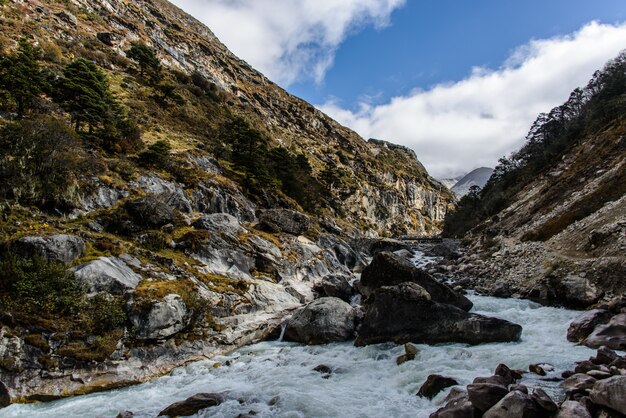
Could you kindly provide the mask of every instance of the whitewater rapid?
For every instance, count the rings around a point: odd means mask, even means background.
[[[415,360],[396,366],[396,357],[403,353],[403,346],[384,344],[358,348],[349,343],[309,346],[283,342],[264,342],[242,348],[226,356],[196,363],[174,370],[171,374],[142,385],[42,404],[16,405],[0,410],[0,417],[60,417],[65,418],[114,417],[121,411],[133,411],[136,417],[155,417],[164,407],[200,392],[229,392],[229,401],[217,407],[210,408],[196,416],[232,418],[253,411],[260,417],[425,417],[438,408],[448,391],[443,392],[430,401],[414,396],[429,374],[440,374],[455,378],[464,386],[472,381],[475,376],[489,376],[500,362],[513,368],[526,369],[530,363],[549,363],[556,369],[551,375],[559,375],[563,370],[572,368],[575,361],[585,359],[594,354],[592,350],[566,342],[566,328],[579,312],[542,306],[526,300],[505,299],[477,296],[469,296],[475,305],[473,311],[510,320],[523,326],[522,340],[515,343],[498,343],[473,346],[454,344],[436,346],[418,345],[419,353]],[[539,384],[552,394],[558,395],[557,383],[539,380],[539,376],[526,374],[525,381],[531,385]],[[327,380],[312,368],[324,363],[334,370]],[[213,367],[218,361],[222,367]]]
[[[506,299],[469,295],[474,305],[473,312],[506,319],[524,326],[520,342],[477,345],[451,344],[435,346],[417,345],[419,352],[415,360],[396,366],[396,358],[404,352],[403,346],[385,344],[356,348],[351,342],[312,346],[277,341],[260,343],[242,348],[228,355],[178,368],[168,375],[134,387],[77,397],[44,404],[16,405],[0,410],[0,417],[60,417],[65,418],[114,417],[121,411],[133,411],[136,418],[156,417],[161,410],[172,403],[201,392],[228,392],[228,401],[217,407],[207,409],[196,416],[233,418],[254,411],[257,417],[426,417],[440,406],[449,389],[441,393],[431,401],[414,396],[429,374],[439,374],[455,378],[463,388],[476,377],[490,375],[500,362],[514,368],[526,370],[530,363],[547,363],[555,368],[544,378],[527,373],[522,382],[532,386],[540,386],[556,398],[562,395],[557,383],[549,379],[572,367],[575,361],[588,358],[595,351],[567,342],[566,331],[570,322],[581,313],[575,311],[546,307],[526,300]],[[417,251],[411,261],[418,267],[424,267],[438,260]],[[328,378],[312,369],[323,363],[334,371]]]

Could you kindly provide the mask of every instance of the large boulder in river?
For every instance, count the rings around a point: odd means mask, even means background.
[[[467,386],[467,390],[469,399],[476,408],[484,412],[488,410],[496,404],[510,392],[507,387],[499,384],[489,383],[473,383]]]
[[[485,412],[482,418],[540,418],[546,416],[546,412],[541,409],[529,395],[519,391],[512,391],[505,396],[495,405]]]
[[[453,305],[463,310],[468,311],[472,308],[472,302],[464,296],[457,293],[448,286],[439,282],[425,271],[416,267],[408,260],[395,254],[388,252],[382,252],[375,255],[371,263],[366,267],[362,273],[360,283],[360,291],[364,296],[368,296],[376,289],[385,286],[392,286],[407,282],[412,282],[417,284],[426,290],[430,295],[433,301]]]
[[[187,313],[187,306],[181,297],[176,294],[170,294],[165,296],[162,300],[152,302],[147,309],[135,309],[131,306],[129,318],[131,322],[137,329],[135,337],[140,340],[148,340],[165,339],[181,331],[186,327],[188,322]]]
[[[176,402],[161,411],[158,416],[168,416],[172,417],[185,416],[190,416],[195,414],[201,410],[204,409],[222,404],[225,399],[225,395],[221,393],[199,393],[192,396],[183,401]]]
[[[300,235],[309,230],[311,226],[311,221],[308,216],[296,211],[285,209],[270,209],[262,211],[259,221],[259,227],[264,230],[275,233],[285,233],[295,235]]]
[[[355,312],[352,306],[338,298],[330,297],[326,297],[315,300],[295,313],[288,321],[286,327],[284,336],[285,340],[309,344],[322,344],[339,341],[345,341],[353,338],[355,327]]]
[[[455,379],[435,374],[436,375],[429,375],[426,381],[420,388],[417,394],[417,396],[425,397],[431,399],[444,389],[453,386],[458,385],[458,383]]]
[[[568,341],[575,342],[580,342],[590,335],[599,324],[607,323],[611,317],[611,313],[605,309],[594,309],[586,312],[571,322],[568,328],[567,335]]]
[[[608,407],[625,415],[626,415],[626,376],[613,376],[613,377],[596,382],[591,390],[590,397],[594,403]]]
[[[429,418],[474,418],[480,415],[478,411],[469,400],[467,396],[461,396],[451,400],[444,406],[431,414]]]
[[[81,256],[85,249],[85,245],[82,239],[78,237],[64,234],[60,234],[47,237],[37,236],[28,236],[20,238],[12,244],[12,252],[26,258],[41,257],[49,261],[70,264]]]
[[[433,301],[426,290],[412,281],[395,286],[386,286],[375,290],[365,303],[365,313],[358,331],[357,346],[392,341],[399,344],[410,342],[431,344],[453,342],[476,344],[491,342],[506,342],[519,340],[522,330],[521,326],[501,319],[487,317],[476,314],[471,314],[454,306]]]
[[[554,277],[550,278],[550,284],[554,293],[555,300],[567,307],[576,308],[585,308],[590,306],[597,302],[603,295],[602,291],[586,278],[576,275],[569,275],[565,277]]]
[[[597,348],[604,346],[614,350],[626,350],[626,313],[622,313],[617,315],[616,315],[605,325],[598,325],[595,329],[583,342],[583,344],[591,348]]]
[[[114,294],[121,294],[129,290],[135,289],[141,280],[141,277],[128,267],[120,258],[114,257],[100,257],[99,259],[77,267],[73,269],[76,279],[86,287],[89,292],[97,292],[104,291]]]
[[[585,406],[578,402],[574,401],[566,400],[560,405],[559,409],[554,418],[593,418]]]

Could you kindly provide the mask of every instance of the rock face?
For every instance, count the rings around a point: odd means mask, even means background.
[[[459,342],[473,344],[478,344],[487,342],[516,341],[520,338],[522,330],[521,326],[499,319],[468,313],[452,305],[434,302],[427,291],[415,283],[410,282],[394,286],[387,286],[376,289],[366,302],[365,313],[358,331],[357,345],[373,344],[389,341],[400,343],[412,342],[432,344],[450,342]]]
[[[114,257],[102,257],[99,259],[88,263],[73,269],[76,279],[87,287],[89,292],[96,292],[105,291],[114,294],[121,294],[129,290],[136,288],[142,278],[128,267],[120,258]]]
[[[160,412],[158,416],[167,416],[171,417],[186,416],[191,416],[203,409],[219,405],[225,401],[225,395],[218,393],[199,393],[183,401],[177,402],[169,406]]]
[[[145,311],[136,313],[132,312],[129,316],[131,321],[137,330],[136,337],[141,340],[150,340],[163,339],[172,336],[185,328],[187,324],[187,308],[184,302],[180,296],[176,294],[168,294],[161,301],[157,301],[150,305]]]
[[[296,211],[284,209],[270,209],[262,211],[260,218],[259,227],[269,231],[269,232],[280,233],[280,232],[294,235],[300,235],[308,231],[311,226],[311,221],[308,216]]]
[[[81,238],[69,235],[62,234],[48,237],[34,236],[29,236],[21,238],[12,244],[12,249],[15,253],[25,257],[41,257],[48,260],[68,264],[79,258],[83,253],[85,249],[85,244]]]
[[[465,296],[458,294],[444,284],[438,282],[429,274],[423,270],[417,268],[406,259],[389,252],[382,252],[375,255],[370,265],[365,268],[361,275],[360,288],[361,292],[364,296],[368,296],[377,288],[384,286],[392,286],[407,282],[415,283],[425,289],[431,297],[433,301],[446,304],[453,305],[463,310],[468,311],[472,308],[472,303]]]
[[[626,376],[612,376],[614,377],[599,381],[594,384],[590,394],[591,399],[594,403],[608,407],[625,415],[626,415]]]
[[[355,326],[355,314],[353,308],[348,304],[340,299],[331,297],[327,297],[318,299],[298,311],[288,320],[284,337],[286,340],[310,344],[322,344],[339,341],[345,341],[353,337]]]

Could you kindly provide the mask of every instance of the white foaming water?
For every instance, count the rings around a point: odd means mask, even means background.
[[[175,370],[169,375],[145,384],[118,390],[72,398],[45,404],[13,405],[0,411],[0,417],[61,417],[65,418],[114,417],[121,411],[130,410],[139,418],[156,416],[164,407],[200,392],[229,392],[227,402],[199,413],[197,417],[217,417],[232,418],[255,410],[258,417],[426,417],[439,407],[449,390],[444,391],[431,401],[416,396],[418,389],[430,374],[439,374],[457,379],[462,387],[478,376],[489,376],[500,362],[512,368],[527,370],[530,363],[547,363],[555,367],[547,377],[556,376],[579,360],[589,358],[595,351],[566,342],[566,329],[579,312],[541,306],[530,301],[476,296],[469,296],[474,303],[473,312],[506,319],[524,326],[520,342],[476,345],[452,344],[433,346],[417,345],[419,352],[415,360],[397,366],[395,359],[404,352],[403,346],[384,344],[358,348],[349,343],[308,346],[278,341],[260,343],[240,349],[230,355],[192,364]],[[560,396],[557,383],[547,381],[536,375],[526,374],[522,382],[532,386],[540,386],[553,396]],[[412,261],[419,267],[436,260],[417,252]],[[329,366],[334,372],[327,379],[312,369],[321,364]],[[216,362],[232,365],[214,368]],[[272,407],[269,403],[277,397],[279,401]]]

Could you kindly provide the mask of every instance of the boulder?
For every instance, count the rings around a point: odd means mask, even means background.
[[[246,231],[240,224],[239,220],[232,215],[225,213],[212,213],[214,214],[203,215],[192,224],[195,228],[208,230],[214,232],[218,232],[235,237]]]
[[[531,397],[540,408],[548,412],[552,413],[557,411],[558,407],[548,394],[543,390],[539,388],[535,388],[532,393]]]
[[[611,319],[611,314],[608,310],[602,309],[594,309],[586,312],[571,322],[568,328],[567,335],[568,341],[575,342],[579,342],[583,340],[591,334],[597,325],[606,323]]]
[[[349,303],[354,293],[353,289],[349,282],[349,278],[344,275],[331,274],[324,277],[319,287],[323,295],[327,297],[335,297]]]
[[[554,417],[555,418],[593,418],[589,412],[585,406],[578,402],[569,400],[567,400],[561,404],[558,411]]]
[[[473,383],[467,386],[468,397],[474,407],[483,412],[488,410],[496,404],[509,393],[507,387],[496,384],[486,383]]]
[[[590,397],[593,403],[607,407],[626,415],[626,376],[614,376],[610,378],[598,381],[594,384],[590,394]]]
[[[124,411],[117,414],[116,418],[132,418],[134,417],[134,413],[130,411]]]
[[[626,313],[622,313],[612,317],[608,324],[604,325],[599,325],[583,342],[583,344],[591,348],[598,348],[602,345],[614,350],[626,350]]]
[[[561,383],[561,387],[569,391],[586,390],[590,389],[593,387],[597,380],[594,378],[582,373],[576,373],[565,380]]]
[[[474,344],[489,342],[497,342],[516,341],[520,338],[522,330],[520,326],[501,319],[491,318],[476,314],[471,314],[454,306],[431,301],[430,295],[424,288],[415,283],[410,282],[399,285],[377,288],[364,304],[364,316],[358,330],[357,345],[373,344],[391,341],[400,344],[410,342],[432,344],[451,342]]]
[[[504,364],[499,364],[496,368],[494,374],[496,376],[503,378],[507,385],[513,384],[516,379],[513,372],[509,367]]]
[[[510,392],[491,408],[484,413],[483,418],[542,418],[545,414],[537,405],[529,395],[519,391]]]
[[[159,301],[155,301],[145,310],[136,313],[131,307],[129,316],[132,323],[137,329],[135,337],[140,340],[148,340],[165,339],[183,330],[187,325],[187,306],[180,296],[176,294],[169,294]]]
[[[161,196],[152,194],[133,200],[126,202],[125,207],[128,212],[132,217],[135,223],[142,226],[152,228],[158,228],[169,223],[173,223],[174,219],[174,210]]]
[[[595,364],[601,364],[608,365],[617,360],[621,358],[616,352],[605,346],[602,346],[598,348],[595,358],[592,358],[592,362]]]
[[[136,288],[142,278],[128,267],[124,261],[116,257],[101,257],[99,259],[77,267],[73,269],[76,279],[86,287],[88,292],[98,292],[103,291],[114,294],[122,294],[126,291]]]
[[[49,261],[69,264],[81,257],[85,249],[84,241],[80,237],[62,234],[47,237],[37,236],[28,236],[20,238],[12,244],[12,251],[16,254],[26,258],[41,257]]]
[[[454,386],[459,384],[455,379],[438,375],[429,375],[426,381],[420,388],[417,394],[417,396],[425,397],[431,399],[437,395],[441,391],[449,387]]]
[[[195,414],[201,410],[210,407],[217,406],[223,403],[225,399],[225,395],[221,393],[199,393],[182,401],[174,403],[161,411],[158,416],[167,416],[171,417],[186,416],[190,416]]]
[[[417,347],[416,348],[413,344],[407,343],[405,345],[404,343],[405,354],[399,356],[396,360],[396,364],[399,365],[403,364],[407,361],[411,361],[415,359],[419,351]]]
[[[542,376],[546,376],[547,373],[546,372],[541,365],[537,364],[530,364],[529,367],[529,371],[535,374]]]
[[[113,46],[116,41],[117,41],[117,36],[110,32],[98,32],[96,36],[98,40],[99,40],[103,43],[109,46]]]
[[[331,297],[326,297],[315,300],[296,312],[287,322],[284,337],[285,340],[309,344],[323,344],[338,341],[345,341],[353,338],[355,327],[355,311],[349,304],[337,298]]]
[[[311,225],[311,221],[308,216],[296,211],[285,209],[270,209],[262,211],[259,220],[259,227],[264,230],[275,233],[285,233],[295,235],[301,235],[310,229]]]
[[[550,284],[554,292],[555,300],[557,300],[565,306],[572,308],[585,308],[594,304],[603,296],[603,292],[586,278],[576,275],[570,275],[562,278],[558,277],[554,277],[550,279]]]
[[[476,409],[465,395],[454,399],[450,401],[443,407],[439,409],[435,412],[428,417],[430,418],[474,418],[477,416],[479,416]]]
[[[360,289],[363,295],[367,297],[376,289],[385,286],[393,286],[401,283],[408,282],[416,283],[423,288],[430,294],[433,301],[453,305],[468,312],[472,307],[472,303],[466,297],[455,292],[448,286],[437,281],[429,274],[425,271],[416,267],[406,259],[389,252],[382,252],[375,255],[371,263],[366,267],[362,273],[360,283]]]

